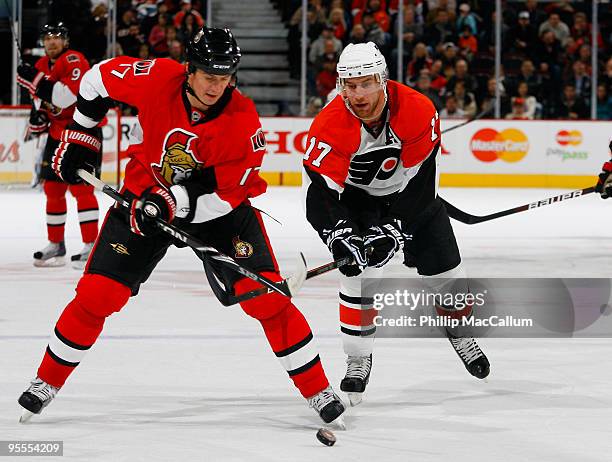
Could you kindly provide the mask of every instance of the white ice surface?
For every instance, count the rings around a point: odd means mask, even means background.
[[[469,376],[445,340],[377,340],[373,373],[364,403],[346,412],[347,432],[335,432],[339,442],[332,448],[323,447],[314,436],[321,423],[298,394],[270,351],[258,323],[242,313],[240,307],[224,308],[213,299],[197,260],[188,249],[172,249],[134,300],[107,321],[103,334],[51,405],[29,425],[18,425],[18,397],[35,373],[56,318],[72,296],[79,274],[71,268],[35,269],[31,263],[31,253],[45,245],[43,194],[28,190],[0,190],[0,285],[0,440],[64,440],[64,460],[91,461],[187,460],[336,461],[378,460],[427,461],[609,461],[612,453],[611,340],[484,339],[480,341],[493,366],[488,384]],[[454,225],[467,270],[473,276],[575,277],[612,276],[612,204],[593,195],[478,225]],[[283,227],[267,219],[268,229],[281,266],[288,272],[298,250],[304,250],[310,267],[324,263],[330,257],[303,217],[298,188],[274,188],[255,203],[283,222]],[[337,323],[336,278],[334,274],[308,282],[295,301],[312,325],[328,377],[337,390],[345,367]],[[444,189],[441,194],[452,203],[473,214],[489,213],[559,193],[551,190]],[[69,198],[68,254],[81,248],[73,198]],[[404,271],[396,261],[391,272]],[[104,209],[111,202],[100,196]]]

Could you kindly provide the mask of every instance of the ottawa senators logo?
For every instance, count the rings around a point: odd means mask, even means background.
[[[237,236],[232,241],[234,246],[235,252],[235,258],[249,258],[253,253],[253,248],[252,244],[242,240]]]
[[[266,141],[265,137],[261,128],[259,128],[254,135],[251,136],[251,142],[253,151],[255,152],[259,150],[265,150],[266,148]]]
[[[152,167],[157,176],[163,180],[167,186],[180,183],[191,176],[192,172],[197,169],[200,162],[197,161],[190,147],[193,140],[198,136],[182,129],[177,128],[170,131],[166,136],[161,159],[159,164],[152,164]]]

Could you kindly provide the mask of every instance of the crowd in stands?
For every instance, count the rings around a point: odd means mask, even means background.
[[[392,79],[398,79],[398,30],[401,35],[403,54],[402,81],[429,97],[439,110],[442,117],[451,118],[471,117],[494,106],[497,85],[501,93],[501,116],[508,119],[588,119],[591,115],[591,91],[597,91],[597,119],[612,120],[612,70],[610,9],[602,9],[599,32],[597,36],[599,71],[597,89],[592,89],[591,38],[591,2],[547,1],[503,1],[501,79],[495,81],[495,1],[476,0],[309,0],[307,11],[309,47],[307,73],[309,97],[321,99],[311,106],[319,108],[335,85],[334,67],[343,48],[350,43],[375,42],[386,57]],[[283,16],[289,28],[289,49],[292,77],[299,78],[302,17],[301,1],[286,1]],[[403,24],[398,28],[398,10],[403,7]]]

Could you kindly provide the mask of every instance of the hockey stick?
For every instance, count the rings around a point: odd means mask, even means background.
[[[595,186],[585,188],[565,193],[516,207],[487,215],[482,216],[472,215],[459,209],[440,197],[446,208],[450,217],[460,222],[470,225],[484,222],[496,219],[502,217],[538,208],[544,206],[589,194],[595,191]]]
[[[12,12],[7,0],[4,0],[5,5],[7,9],[7,13],[11,16],[7,18],[11,32],[15,42],[17,51],[18,52],[19,60],[20,64],[23,61],[22,56],[21,46],[20,45],[19,40],[15,32],[14,28]]]
[[[488,115],[494,108],[492,107],[490,108],[485,110],[480,112],[480,113],[469,119],[461,123],[454,126],[441,131],[441,134],[445,134],[451,131],[464,126],[472,122],[480,119],[486,115]]]
[[[350,264],[353,260],[349,257],[339,259],[307,271],[305,280],[307,280],[326,273],[345,265]],[[234,304],[254,298],[272,292],[267,288],[263,287],[245,293],[239,296],[230,296],[229,298],[230,304]]]
[[[203,257],[220,262],[236,272],[265,286],[270,290],[281,294],[288,297],[294,296],[300,289],[306,277],[306,267],[304,257],[302,256],[298,269],[294,275],[280,282],[275,282],[265,277],[251,271],[241,265],[232,258],[220,252],[216,249],[206,245],[182,230],[156,217],[155,222],[157,227],[166,233],[186,244],[198,252]],[[77,173],[82,179],[126,208],[130,208],[130,202],[120,193],[87,171],[82,169],[78,169]]]

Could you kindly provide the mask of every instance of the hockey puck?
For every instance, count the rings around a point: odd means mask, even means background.
[[[329,430],[324,428],[320,428],[317,433],[316,436],[319,441],[323,444],[327,446],[333,446],[336,442],[336,438],[334,434],[334,433]]]

